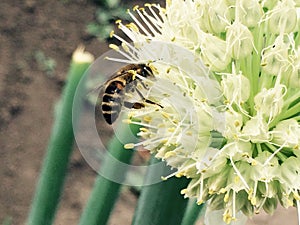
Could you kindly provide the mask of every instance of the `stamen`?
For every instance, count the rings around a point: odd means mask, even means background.
[[[141,125],[141,126],[150,128],[157,129],[157,127],[155,126],[151,126],[153,125],[143,123],[130,120],[123,120],[124,123],[130,122],[128,123],[132,124]]]
[[[197,204],[199,204],[199,205],[203,203],[203,193],[204,181],[203,183],[204,178],[203,173],[201,173],[200,180],[200,186],[199,195],[199,199],[197,200]]]
[[[235,220],[236,220],[236,193],[237,192],[233,191],[232,204],[232,212],[233,210],[232,219]]]
[[[250,189],[247,183],[243,177],[240,172],[235,165],[233,161],[232,156],[230,156],[230,160],[233,168],[241,180],[245,186],[248,191]]]
[[[140,11],[141,10],[137,10],[137,12],[140,17],[144,23],[145,23],[152,33],[151,37],[156,36],[158,34],[156,30],[154,28],[145,17]]]
[[[113,34],[113,38],[114,37],[123,43],[125,43],[132,51],[133,52],[136,54],[138,54],[139,53],[137,49],[124,39],[121,37],[115,34]]]
[[[275,157],[276,154],[282,150],[287,143],[287,141],[285,141],[280,148],[279,148],[274,152],[273,153],[265,162],[263,165],[264,168],[270,161],[271,161],[273,157]]]
[[[130,16],[132,18],[139,28],[141,28],[146,35],[146,36],[151,37],[153,36],[148,32],[148,31],[139,21],[129,10],[128,13]]]
[[[123,51],[119,49],[119,47],[116,48],[115,45],[111,44],[110,47],[115,50],[120,54],[126,58],[132,61],[138,61],[138,59],[135,55],[131,54],[131,56]]]
[[[146,8],[147,6],[148,8],[154,17],[158,22],[163,23],[164,22],[157,14],[152,8],[152,5],[148,4],[145,4]],[[155,5],[153,6],[156,8],[160,11],[160,8]]]
[[[106,60],[108,60],[116,62],[129,64],[134,63],[138,63],[138,61],[126,59],[114,58],[109,57],[105,57]]]

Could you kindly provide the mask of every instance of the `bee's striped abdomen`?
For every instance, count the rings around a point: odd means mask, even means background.
[[[102,106],[102,112],[105,119],[107,123],[112,124],[118,117],[122,107],[122,104],[124,96],[123,91],[124,93],[124,84],[120,81],[112,81],[112,82],[108,84],[103,95]]]

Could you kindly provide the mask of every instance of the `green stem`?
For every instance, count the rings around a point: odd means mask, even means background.
[[[268,149],[269,150],[271,150],[269,151],[273,153],[279,148],[277,147],[276,147],[269,143],[264,143],[265,145]],[[279,152],[276,154],[276,158],[277,157],[283,162],[285,161],[287,157],[283,154],[283,153]]]
[[[260,145],[260,143],[256,143],[256,147],[258,154],[261,153],[262,153],[261,143]]]
[[[281,118],[284,119],[288,118],[294,115],[295,115],[300,112],[300,102],[298,103],[292,107],[290,108],[282,114]]]
[[[72,117],[72,107],[74,95],[78,84],[84,73],[93,60],[87,61],[79,61],[74,59],[74,56],[69,70],[67,84],[66,85],[62,94],[62,98],[60,102],[60,106],[57,111],[55,120],[48,146],[41,173],[31,208],[31,209],[27,223],[29,225],[48,225],[52,224],[59,201],[65,178],[69,160],[72,150],[74,138],[73,134]]]
[[[284,104],[283,108],[288,108],[290,104],[297,100],[298,99],[300,99],[299,90],[293,90],[291,94],[289,94],[284,102]]]
[[[294,38],[295,44],[296,50],[297,48],[300,44],[300,27],[297,32],[297,33]]]
[[[187,205],[188,200],[183,198],[183,197],[180,193],[181,190],[186,187],[189,181],[185,177],[179,178],[174,177],[162,182],[143,187],[138,203],[135,213],[132,225],[148,225],[152,224],[159,225],[180,225],[184,215],[185,209]],[[153,166],[156,163],[161,162],[153,157],[151,161],[152,167],[149,167],[145,182],[147,184],[152,182],[150,181],[161,175],[165,175],[165,173],[171,173],[170,168],[165,166],[163,168],[160,166]]]
[[[191,199],[190,199],[188,203],[188,205],[182,221],[181,225],[194,225],[199,217],[203,214],[205,210],[205,206],[204,204],[198,205],[195,200]]]
[[[127,140],[129,144],[129,142],[133,142],[136,140],[132,140],[128,137],[135,138],[132,134],[132,136],[128,135],[128,129],[126,125],[120,123],[120,127],[118,127],[118,132],[119,136],[113,138],[109,144],[108,149],[109,149],[100,171],[89,199],[87,204],[81,216],[79,224],[82,225],[103,225],[107,223],[110,214],[113,208],[119,193],[122,181],[124,181],[127,170],[128,167],[123,168],[122,165],[129,164],[133,155],[134,151],[124,149],[124,144],[121,140]],[[130,125],[131,130],[133,134],[137,134],[139,130],[140,126],[134,125]],[[115,182],[104,177],[116,177],[116,173],[118,178],[118,183]],[[115,159],[117,160],[112,160],[111,155]]]

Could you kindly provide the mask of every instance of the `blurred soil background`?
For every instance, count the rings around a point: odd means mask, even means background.
[[[80,43],[85,45],[86,49],[97,57],[108,50],[108,44],[100,41],[94,36],[87,32],[87,25],[95,21],[95,14],[99,6],[91,0],[51,0],[47,1],[27,0],[2,0],[0,4],[0,137],[0,224],[10,220],[12,225],[20,225],[25,223],[44,155],[51,129],[55,104],[59,99],[64,84],[72,53]],[[75,147],[68,173],[67,181],[55,222],[55,225],[76,224],[92,188],[96,174],[84,160],[76,147]],[[124,187],[109,224],[114,225],[121,224],[125,225],[130,224],[135,207],[137,197],[128,187]],[[290,210],[279,210],[272,218],[261,215],[249,221],[248,225],[280,225],[285,224],[296,225],[296,214],[294,209]],[[138,3],[142,5],[141,1],[127,1],[126,3],[131,7]]]

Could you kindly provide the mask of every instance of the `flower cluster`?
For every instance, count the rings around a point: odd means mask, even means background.
[[[272,213],[279,203],[285,207],[299,205],[300,197],[300,45],[300,17],[297,13],[300,2],[296,0],[193,0],[168,0],[165,8],[152,4],[146,4],[144,8],[134,7],[135,13],[128,12],[135,23],[125,24],[118,20],[119,27],[136,46],[134,47],[118,35],[111,34],[122,42],[123,51],[131,61],[138,61],[139,57],[134,53],[138,43],[156,41],[173,44],[181,47],[194,54],[200,61],[190,61],[190,65],[203,62],[209,73],[218,84],[220,93],[219,98],[207,98],[207,92],[201,88],[198,77],[185,72],[184,65],[163,65],[159,62],[153,62],[157,70],[157,91],[150,92],[146,95],[154,101],[160,101],[164,108],[147,107],[142,110],[133,110],[129,118],[138,118],[143,126],[139,134],[144,140],[140,144],[178,170],[172,176],[185,176],[192,179],[187,188],[181,191],[186,197],[195,198],[199,204],[209,200],[209,205],[212,210],[223,210],[223,220],[228,224],[236,220],[236,213],[241,211],[249,217],[263,209],[268,213]],[[226,143],[214,148],[215,134],[221,134]],[[217,126],[215,109],[225,119]],[[173,100],[170,96],[175,96]]]

